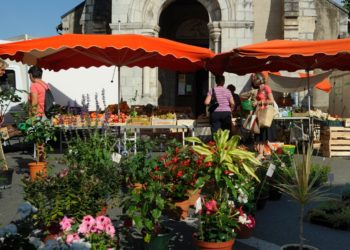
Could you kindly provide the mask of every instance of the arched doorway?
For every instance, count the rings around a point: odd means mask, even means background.
[[[159,19],[159,25],[160,29],[159,36],[165,38],[189,44],[209,48],[209,31],[207,25],[209,21],[208,13],[204,6],[196,0],[176,0],[169,4],[162,12]],[[188,106],[192,108],[192,111],[195,116],[205,113],[205,108],[203,103],[208,89],[208,71],[199,71],[195,73],[184,74],[171,72],[165,70],[159,69],[159,79],[161,84],[162,92],[158,100],[158,105],[173,106]]]

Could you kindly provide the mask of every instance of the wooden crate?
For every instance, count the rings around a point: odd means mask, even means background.
[[[155,117],[152,117],[152,122],[151,120],[152,125],[176,125],[176,119],[163,119]]]
[[[323,155],[323,156],[327,157],[340,156],[350,156],[350,128],[340,127],[321,127],[321,132],[320,136],[321,142],[321,151]]]

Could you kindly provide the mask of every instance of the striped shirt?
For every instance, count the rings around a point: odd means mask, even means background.
[[[215,112],[231,112],[230,101],[229,103],[230,98],[233,98],[230,90],[222,86],[218,86],[214,88],[216,97],[219,104],[218,108],[216,108]],[[212,96],[212,89],[209,89],[208,94],[210,96]]]

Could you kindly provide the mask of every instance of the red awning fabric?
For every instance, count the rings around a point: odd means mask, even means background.
[[[302,69],[309,71],[316,69],[329,70],[333,69],[344,70],[350,70],[350,38],[330,40],[306,41],[275,40],[239,47],[227,52],[218,54],[209,61],[207,66],[209,70],[215,74],[221,74],[224,72],[229,72],[241,75],[249,73],[259,72],[267,70],[272,72],[284,70],[293,72]]]
[[[215,55],[210,49],[185,44],[166,39],[148,36],[133,34],[112,35],[80,34],[66,34],[57,36],[0,44],[0,57],[4,59],[10,59],[30,65],[37,65],[45,69],[57,71],[63,69],[86,67],[112,66],[145,67],[161,67],[172,71],[191,72],[203,69],[206,61]]]

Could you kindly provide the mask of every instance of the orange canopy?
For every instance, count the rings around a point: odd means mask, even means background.
[[[18,61],[30,65],[37,65],[43,68],[56,71],[63,69],[96,66],[117,66],[160,67],[174,71],[189,72],[199,70],[204,68],[204,61],[212,57],[215,54],[209,49],[189,45],[161,38],[133,34],[111,35],[69,34],[3,44],[0,44],[0,58]]]
[[[326,78],[321,81],[317,83],[316,83],[314,87],[318,89],[328,93],[331,91],[332,87],[332,85],[328,79],[329,78]],[[283,77],[281,73],[279,72],[274,72],[265,71],[261,72],[265,78],[269,81],[269,74],[275,75]],[[307,74],[305,73],[298,73],[298,76],[296,77],[303,78],[307,79]],[[309,74],[310,78],[311,77],[315,76],[313,74]],[[305,88],[307,85],[308,84],[305,84]],[[288,76],[287,79],[289,78]]]
[[[237,48],[225,53],[218,54],[208,62],[208,69],[215,74],[220,74],[224,72],[231,72],[239,75],[243,75],[248,73],[259,72],[266,70],[271,71],[278,71],[282,70],[291,71],[296,71],[302,69],[309,71],[314,69],[331,70],[329,69],[350,70],[350,38],[344,39],[308,41],[273,40]]]

